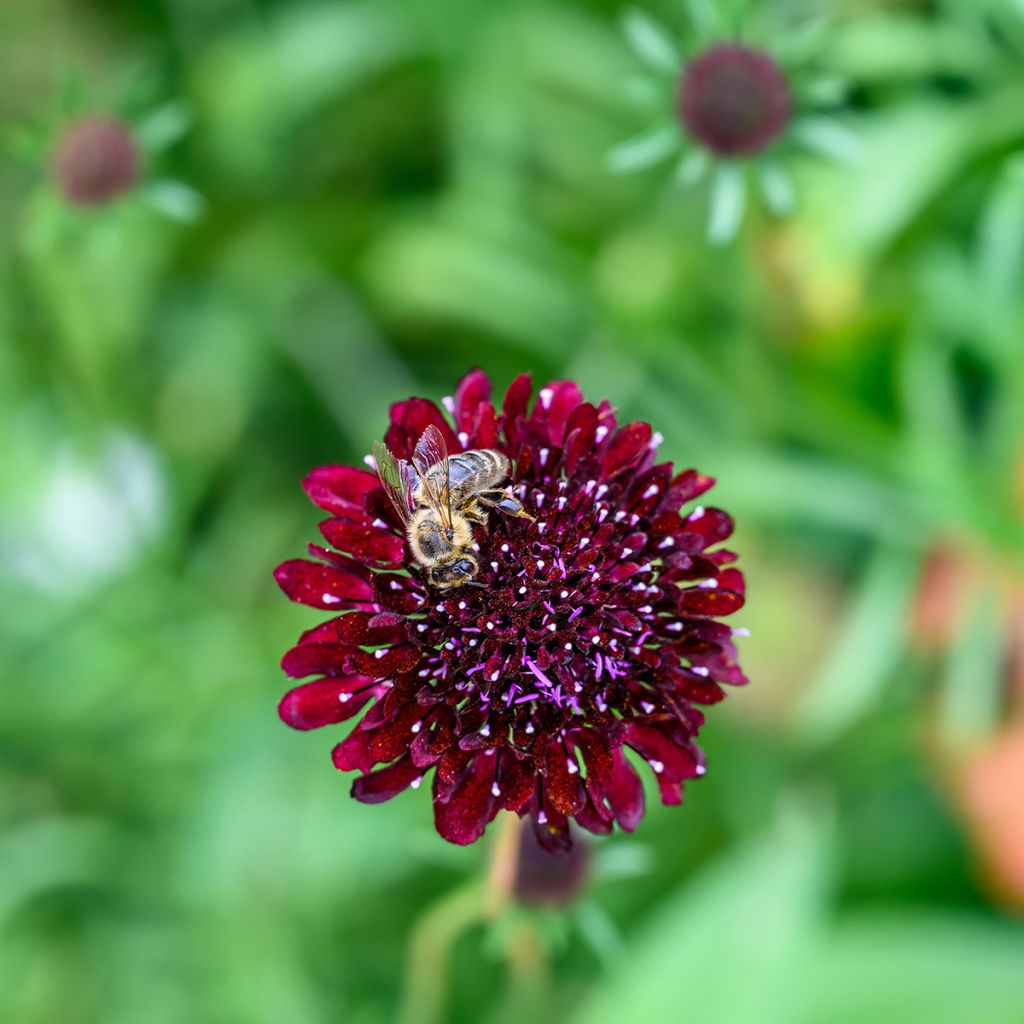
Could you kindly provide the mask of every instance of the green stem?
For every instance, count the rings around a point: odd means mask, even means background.
[[[501,815],[498,835],[493,846],[486,881],[475,881],[448,894],[427,910],[415,927],[411,936],[404,994],[397,1024],[438,1024],[442,1017],[450,951],[459,936],[476,924],[495,919],[505,910],[511,898],[518,862],[521,821],[516,814],[507,812]]]
[[[436,1024],[442,1017],[449,951],[462,933],[483,919],[487,893],[485,885],[475,881],[448,894],[423,915],[412,933],[403,999],[397,1019],[399,1024]]]

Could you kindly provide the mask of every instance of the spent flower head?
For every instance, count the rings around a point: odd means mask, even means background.
[[[636,171],[676,157],[676,182],[689,186],[711,178],[711,203],[708,231],[710,240],[721,244],[732,239],[741,227],[750,182],[755,180],[766,204],[776,215],[786,215],[795,207],[795,190],[785,162],[798,144],[839,159],[852,160],[858,149],[855,137],[839,122],[819,110],[836,104],[844,88],[835,79],[816,75],[811,63],[821,44],[822,22],[785,32],[757,25],[755,10],[734,25],[714,2],[691,3],[692,31],[682,40],[644,11],[631,8],[623,19],[626,39],[646,68],[646,75],[629,82],[627,93],[646,109],[650,127],[613,148],[608,157],[610,169],[621,174]]]
[[[140,153],[133,130],[119,118],[105,115],[92,115],[71,123],[60,137],[53,160],[53,174],[66,200],[76,205],[101,206],[133,188],[138,180],[140,168]]]
[[[129,115],[124,110],[139,111],[141,100],[132,90],[103,90],[103,98],[80,95],[77,89],[34,122],[18,126],[11,135],[16,153],[40,173],[40,200],[73,223],[80,220],[75,211],[102,211],[105,217],[110,209],[148,207],[175,220],[192,221],[202,213],[203,198],[184,182],[161,173],[165,154],[188,133],[192,118],[184,103],[175,100]]]
[[[312,500],[331,515],[319,525],[328,546],[310,545],[312,560],[295,559],[278,566],[275,577],[287,597],[334,614],[302,636],[281,662],[288,676],[314,678],[289,691],[280,704],[281,719],[297,729],[313,729],[363,717],[332,752],[337,769],[359,772],[351,793],[360,802],[379,803],[430,778],[437,832],[457,845],[474,842],[501,809],[531,818],[539,842],[550,851],[570,848],[569,819],[596,834],[635,829],[644,812],[644,790],[634,760],[647,765],[667,805],[681,802],[684,782],[704,774],[704,757],[695,740],[705,718],[699,706],[720,702],[726,685],[743,684],[731,629],[718,620],[743,606],[744,583],[732,552],[721,546],[734,527],[726,512],[694,503],[715,481],[691,469],[678,473],[655,455],[661,439],[645,422],[618,425],[611,405],[587,403],[574,382],[556,382],[541,389],[531,409],[531,379],[517,377],[496,410],[487,376],[476,370],[461,381],[444,414],[433,402],[416,397],[393,405],[384,442],[398,459],[408,459],[429,425],[442,432],[450,455],[469,449],[498,449],[511,459],[510,490],[534,516],[532,521],[491,512],[487,531],[477,531],[478,585],[437,592],[411,557],[401,521],[374,472],[347,465],[313,469],[303,485]]]

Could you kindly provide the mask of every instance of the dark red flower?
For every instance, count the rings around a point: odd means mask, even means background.
[[[551,852],[541,845],[534,829],[523,828],[518,838],[519,847],[513,889],[516,899],[523,904],[538,907],[565,907],[575,900],[586,882],[590,867],[590,850],[585,842],[574,841],[568,851]]]
[[[692,137],[715,154],[726,158],[759,153],[780,137],[791,119],[792,101],[789,86],[781,69],[774,59],[764,52],[737,44],[719,44],[708,49],[686,64],[680,84],[679,95],[680,116]]]
[[[106,116],[91,116],[78,121],[67,128],[60,140],[53,160],[53,173],[67,200],[78,205],[95,206],[103,205],[134,186],[138,178],[140,162],[139,150],[131,130],[122,121]]]
[[[447,417],[433,402],[416,398],[393,405],[385,442],[398,458],[408,458],[428,424],[441,429],[451,454],[470,448],[499,447],[512,460],[514,491],[536,518],[534,522],[491,513],[489,535],[478,535],[481,586],[442,593],[426,587],[420,568],[410,560],[400,523],[374,473],[346,466],[316,468],[305,480],[306,492],[329,516],[320,526],[331,547],[309,545],[314,560],[291,560],[278,567],[275,578],[289,598],[336,614],[304,635],[284,657],[283,668],[292,677],[317,676],[287,693],[279,709],[284,722],[300,730],[335,724],[366,712],[332,754],[338,769],[362,772],[351,788],[356,800],[382,802],[431,775],[436,827],[443,837],[459,845],[474,842],[501,808],[529,816],[545,849],[569,848],[569,818],[596,834],[635,829],[644,812],[643,787],[627,750],[651,766],[664,803],[680,803],[685,780],[704,774],[703,754],[694,741],[704,717],[696,706],[722,700],[722,684],[744,684],[729,627],[715,620],[742,607],[744,586],[732,552],[719,546],[733,531],[728,514],[702,505],[679,511],[711,487],[713,479],[655,461],[660,438],[642,421],[618,427],[611,405],[586,403],[574,382],[555,382],[541,389],[531,411],[529,377],[516,378],[496,412],[487,376],[476,370],[461,380]]]

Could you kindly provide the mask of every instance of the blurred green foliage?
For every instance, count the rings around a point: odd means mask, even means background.
[[[570,378],[665,433],[665,456],[719,477],[715,500],[734,513],[750,591],[743,656],[754,683],[708,715],[709,776],[689,789],[684,809],[653,809],[636,835],[603,842],[582,904],[454,933],[436,980],[453,1022],[655,1020],[1013,1024],[1024,1019],[1024,931],[994,894],[954,796],[957,764],[1024,711],[1006,676],[1024,570],[1024,12],[1015,0],[845,0],[818,39],[818,64],[852,84],[844,109],[864,145],[855,167],[796,158],[799,210],[784,223],[756,212],[736,246],[719,251],[704,244],[705,196],[672,190],[658,169],[628,179],[608,174],[604,154],[637,129],[622,86],[635,67],[613,3],[182,0],[105,4],[47,0],[0,11],[0,113],[7,152],[0,170],[0,566],[0,1019],[12,1022],[390,1022],[405,999],[408,941],[439,901],[480,875],[488,849],[447,847],[434,833],[425,791],[376,808],[354,804],[329,761],[330,735],[291,733],[276,720],[280,653],[316,617],[282,599],[269,573],[300,551],[316,520],[297,483],[313,464],[359,460],[386,423],[386,404],[414,392],[438,399],[475,363],[504,387],[516,373]],[[135,125],[148,154],[144,183],[103,210],[69,209],[49,179],[49,155],[67,119],[87,110],[115,111]],[[933,558],[949,550],[972,569],[977,601],[931,646],[914,643],[912,625]],[[538,950],[525,964],[510,952],[525,928]],[[667,24],[682,24],[685,4],[650,5]],[[953,615],[960,595],[940,592],[939,610]]]

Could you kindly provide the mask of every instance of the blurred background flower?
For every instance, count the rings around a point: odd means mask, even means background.
[[[652,96],[678,146],[701,152],[674,113],[683,60],[725,42],[765,52],[785,73],[794,111],[778,140],[740,163],[751,180],[776,155],[800,202],[781,220],[748,203],[742,245],[706,246],[707,204],[664,192],[666,173],[607,174],[606,152],[647,125],[623,86],[640,64],[620,35],[626,4],[325,2],[96,4],[54,0],[2,6],[0,124],[16,158],[0,162],[0,562],[0,1019],[26,1024],[215,1021],[465,1022],[676,1020],[680,1006],[706,1024],[759,1020],[1018,1024],[1024,993],[1020,891],[1019,596],[1024,561],[1022,312],[1024,72],[1013,43],[1019,4],[838,2],[812,46],[809,77],[788,63],[809,5],[793,0],[763,6],[772,34],[749,29],[750,8],[721,3],[727,28],[696,36],[701,5],[643,4],[680,51]],[[310,514],[295,492],[308,466],[361,461],[394,395],[438,396],[475,363],[503,390],[523,370],[615,399],[621,418],[657,422],[663,457],[715,475],[717,500],[734,515],[752,600],[736,615],[750,687],[718,708],[705,740],[711,770],[679,809],[662,809],[653,788],[635,836],[594,837],[589,878],[569,906],[536,908],[488,889],[500,834],[464,850],[437,841],[425,791],[365,812],[315,744],[277,721],[278,655],[310,621],[266,577],[307,539]],[[51,175],[54,150],[65,126],[103,111],[129,127],[141,151],[139,185],[97,209],[67,204]],[[855,166],[796,155],[794,129],[803,110],[849,114],[863,156]],[[205,215],[184,223],[155,210],[146,191],[165,177],[203,194]],[[147,147],[148,116],[171,107],[192,119],[156,157]],[[821,73],[824,94],[804,101],[801,88]]]
[[[674,158],[676,185],[694,186],[709,177],[708,239],[721,244],[732,240],[741,227],[750,186],[755,186],[768,208],[776,215],[790,215],[796,204],[795,186],[787,165],[797,145],[849,162],[860,153],[855,134],[833,115],[848,91],[844,81],[820,69],[828,25],[820,15],[792,22],[768,23],[768,7],[748,3],[734,4],[718,0],[697,0],[688,4],[689,30],[682,38],[642,8],[629,8],[623,18],[625,37],[648,74],[627,79],[626,90],[652,123],[646,131],[615,146],[607,156],[610,170],[620,173],[642,170]]]

